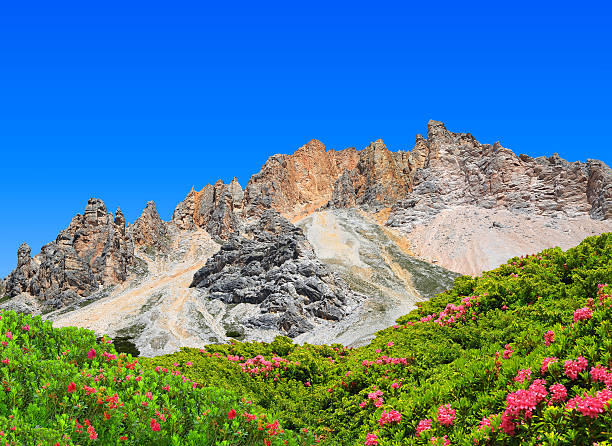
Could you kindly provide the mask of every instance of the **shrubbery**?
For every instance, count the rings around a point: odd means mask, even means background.
[[[612,288],[605,285],[612,282],[612,234],[586,239],[581,245],[564,253],[559,248],[512,260],[478,278],[460,277],[453,288],[427,302],[378,335],[368,346],[353,349],[340,346],[298,346],[282,336],[270,344],[234,342],[230,345],[210,345],[148,360],[118,354],[104,339],[100,344],[90,331],[74,329],[55,329],[39,319],[4,312],[0,321],[0,375],[0,439],[12,444],[220,444],[224,445],[293,444],[391,445],[418,444],[547,444],[610,445],[612,419]]]

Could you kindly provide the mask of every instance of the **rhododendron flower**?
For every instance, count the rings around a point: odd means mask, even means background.
[[[541,368],[541,373],[544,374],[546,373],[550,364],[555,363],[558,361],[558,358],[554,357],[546,357],[548,358],[544,358]]]
[[[98,439],[97,438],[98,436],[93,426],[89,425],[89,426],[87,429],[87,433],[89,434],[89,438],[92,440]]]
[[[125,435],[122,435],[120,438],[121,441],[127,441],[128,439],[129,438]]]
[[[367,433],[366,436],[366,440],[364,444],[366,446],[375,446],[379,444],[377,435],[374,433]]]
[[[546,346],[550,346],[554,341],[555,337],[555,332],[551,330],[550,330],[546,332],[544,336]]]
[[[11,332],[9,331],[6,332],[6,337],[11,340],[13,339],[13,336]]]
[[[92,349],[89,350],[88,355],[88,359],[90,360],[96,357],[96,350],[92,348]]]
[[[400,387],[402,385],[396,382],[393,382],[391,386],[392,388],[396,389]]]
[[[449,426],[453,424],[453,423],[456,418],[455,414],[456,414],[455,410],[451,408],[451,404],[447,404],[439,407],[438,412],[438,422],[445,426]]]
[[[421,432],[432,429],[432,420],[430,419],[422,419],[424,420],[420,420],[417,426],[416,431],[416,437],[420,437]]]
[[[187,367],[190,367],[194,364],[192,362],[188,362],[185,364]]]
[[[151,419],[150,424],[150,428],[151,426],[152,431],[159,431],[161,430],[161,426],[155,419]]]
[[[504,359],[509,359],[511,356],[513,352],[513,350],[510,344],[506,344],[504,348],[505,348],[503,356]]]
[[[27,325],[22,326],[22,330],[25,331],[29,331],[30,329],[30,328],[29,324],[25,324]]]
[[[387,346],[390,347],[394,346],[394,343],[391,341],[387,343]]]
[[[565,369],[565,373],[570,379],[575,380],[580,372],[584,370],[588,367],[588,361],[584,357],[580,356],[574,361],[570,360],[565,361],[564,365]]]
[[[573,322],[577,322],[578,321],[592,319],[593,315],[591,308],[587,307],[583,307],[575,311],[573,317]]]
[[[69,393],[71,393],[75,391],[76,390],[76,386],[74,382],[71,382],[67,387],[68,394]]]
[[[568,401],[567,406],[568,409],[575,409],[581,412],[583,416],[586,416],[592,418],[596,418],[599,414],[604,412],[604,404],[599,398],[587,395],[586,396],[586,392],[583,397],[577,396]]]
[[[451,444],[449,439],[447,435],[443,435],[445,436],[439,438],[437,437],[432,437],[430,441],[430,442],[432,445],[436,445],[438,444],[439,440],[443,440],[443,444],[444,446],[448,446]]]
[[[525,369],[521,369],[518,373],[516,377],[514,379],[515,382],[524,382],[525,380],[529,381],[531,376],[531,370],[532,369],[529,368]]]
[[[488,427],[491,429],[492,433],[495,429],[492,425],[491,419],[494,417],[492,416],[488,417],[483,417],[480,423],[479,428],[478,430],[481,431],[487,427]]]
[[[599,365],[595,367],[592,367],[590,372],[591,376],[592,381],[598,381],[605,382],[608,374],[606,367],[600,366]]]
[[[6,358],[2,360],[2,364],[3,363],[8,365],[10,362],[9,358],[7,356]]]
[[[398,424],[401,420],[401,415],[398,411],[394,410],[390,410],[392,411],[382,413],[379,419],[379,423],[382,427],[385,424],[394,422]]]
[[[235,410],[235,409],[232,408],[228,413],[227,416],[228,420],[231,420],[235,418],[237,414]]]
[[[551,385],[549,389],[552,395],[551,396],[549,403],[549,405],[559,401],[564,401],[567,397],[567,390],[564,385],[558,383],[556,384]]]

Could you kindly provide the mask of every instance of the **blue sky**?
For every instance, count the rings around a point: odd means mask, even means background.
[[[16,248],[26,240],[36,252],[81,212],[90,196],[101,197],[112,211],[120,205],[129,222],[137,218],[148,199],[156,202],[162,218],[167,219],[192,186],[199,188],[219,178],[228,181],[236,175],[243,186],[273,153],[290,153],[313,137],[322,140],[328,148],[363,147],[379,137],[393,150],[413,148],[415,134],[425,132],[428,119],[442,120],[450,130],[470,132],[482,142],[500,141],[517,153],[546,156],[556,152],[570,161],[596,157],[612,165],[612,144],[609,136],[612,120],[612,9],[603,2],[433,2],[213,2],[79,2],[26,2],[4,2],[0,10],[0,277],[16,266]]]

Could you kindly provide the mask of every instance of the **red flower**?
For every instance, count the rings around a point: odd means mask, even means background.
[[[125,435],[122,435],[119,439],[122,441],[127,441],[128,439],[129,438]]]
[[[90,360],[94,358],[95,356],[96,358],[96,350],[92,348],[88,353],[88,359]]]
[[[231,420],[235,418],[237,414],[235,410],[233,409],[232,409],[228,412],[227,416],[228,420]]]
[[[155,419],[151,419],[150,426],[153,432],[154,431],[159,431],[161,430],[161,426]]]
[[[74,382],[71,382],[67,387],[68,394],[69,393],[71,393],[75,391],[76,390],[76,386]]]

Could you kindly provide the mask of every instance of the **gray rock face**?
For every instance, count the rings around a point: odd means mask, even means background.
[[[587,214],[596,219],[609,218],[612,213],[612,192],[610,168],[600,161],[568,162],[557,156],[533,158],[526,155],[518,156],[498,143],[492,145],[479,143],[471,134],[450,132],[439,122],[430,120],[427,141],[419,136],[411,156],[411,165],[415,167],[411,192],[394,205],[387,225],[409,229],[417,225],[427,224],[440,210],[453,205],[473,205],[488,209],[495,208],[505,208],[513,212],[553,216],[574,217]]]
[[[257,222],[247,228],[243,236],[234,236],[195,274],[191,286],[206,290],[212,299],[220,299],[227,303],[241,303],[258,304],[263,314],[239,322],[249,326],[266,329],[281,329],[289,336],[294,337],[313,328],[308,319],[340,320],[361,297],[351,291],[341,279],[331,272],[329,268],[317,259],[312,248],[301,230],[274,211],[265,211]]]
[[[242,208],[243,191],[236,178],[228,185],[219,180],[213,185],[208,185],[200,191],[191,190],[184,201],[177,206],[172,217],[172,221],[179,229],[195,229],[196,227],[204,229],[210,234],[222,239],[227,238],[232,233],[239,231],[241,222],[237,214],[241,214]]]
[[[98,289],[100,285],[113,284],[124,281],[127,276],[127,266],[133,261],[133,246],[125,231],[125,221],[120,210],[116,211],[116,217],[106,211],[106,207],[101,200],[92,198],[88,202],[83,215],[77,214],[68,227],[59,234],[55,241],[45,245],[35,258],[30,258],[30,247],[26,244],[21,245],[18,251],[18,266],[7,278],[7,294],[12,297],[22,293],[28,293],[34,296],[46,306],[59,307],[81,296],[85,296]]]
[[[141,215],[133,224],[128,226],[127,231],[133,242],[137,246],[153,247],[162,251],[167,251],[169,234],[165,224],[161,219],[158,213],[154,201],[149,201],[146,206]]]

